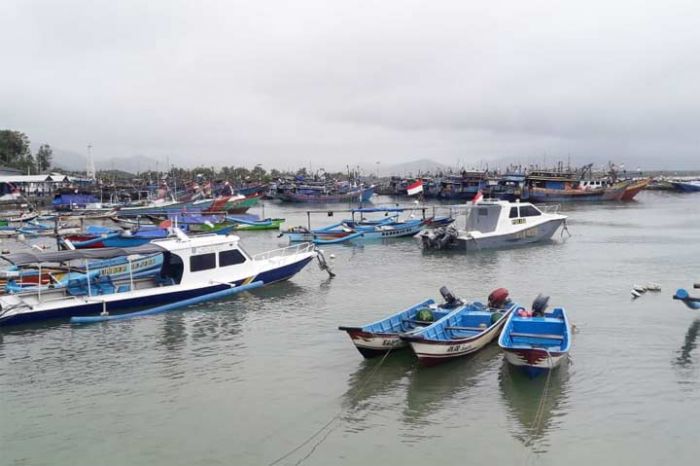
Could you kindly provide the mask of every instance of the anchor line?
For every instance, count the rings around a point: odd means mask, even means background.
[[[311,436],[279,458],[268,464],[268,466],[273,466],[279,463],[298,451],[317,437],[325,430],[329,428],[327,432],[313,445],[308,453],[294,464],[298,466],[311,456],[316,450],[338,426],[338,423],[334,426],[330,427],[335,421],[340,420],[345,412],[352,408],[347,408],[340,411],[321,427],[314,432]],[[362,394],[364,390],[377,372],[379,368],[384,362],[394,348],[390,348],[373,369],[360,386],[356,393],[356,397]]]

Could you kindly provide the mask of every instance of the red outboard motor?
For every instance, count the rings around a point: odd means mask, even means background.
[[[490,293],[488,297],[488,306],[491,308],[503,308],[507,301],[509,297],[509,293],[507,289],[503,288],[498,288]]]

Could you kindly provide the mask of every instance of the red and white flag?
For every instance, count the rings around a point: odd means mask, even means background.
[[[472,200],[472,204],[474,204],[474,205],[480,202],[483,198],[483,193],[479,190],[473,198]]]
[[[423,185],[422,180],[417,180],[417,181],[407,186],[407,192],[409,196],[415,195],[420,193],[423,192]]]

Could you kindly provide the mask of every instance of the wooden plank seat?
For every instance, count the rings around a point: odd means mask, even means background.
[[[430,325],[435,322],[433,321],[425,321],[410,319],[402,319],[402,322],[411,323],[421,325]]]
[[[561,335],[551,334],[523,333],[519,332],[511,332],[510,335],[511,337],[530,338],[550,339],[553,340],[562,340],[565,338]]]
[[[487,329],[487,327],[479,327],[459,326],[448,326],[450,327],[445,327],[446,330],[467,331],[479,331],[479,332]]]

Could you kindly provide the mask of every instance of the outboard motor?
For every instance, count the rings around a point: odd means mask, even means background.
[[[454,308],[464,304],[459,298],[455,297],[453,293],[445,286],[442,286],[439,290],[446,303],[441,306],[449,309]]]
[[[543,296],[542,294],[538,294],[538,295],[533,302],[532,307],[532,312],[533,316],[540,316],[540,317],[544,316],[547,305],[548,307],[549,296]]]
[[[509,300],[509,293],[507,289],[503,288],[498,288],[491,292],[488,297],[488,307],[491,308],[500,309],[504,308],[506,304]]]

